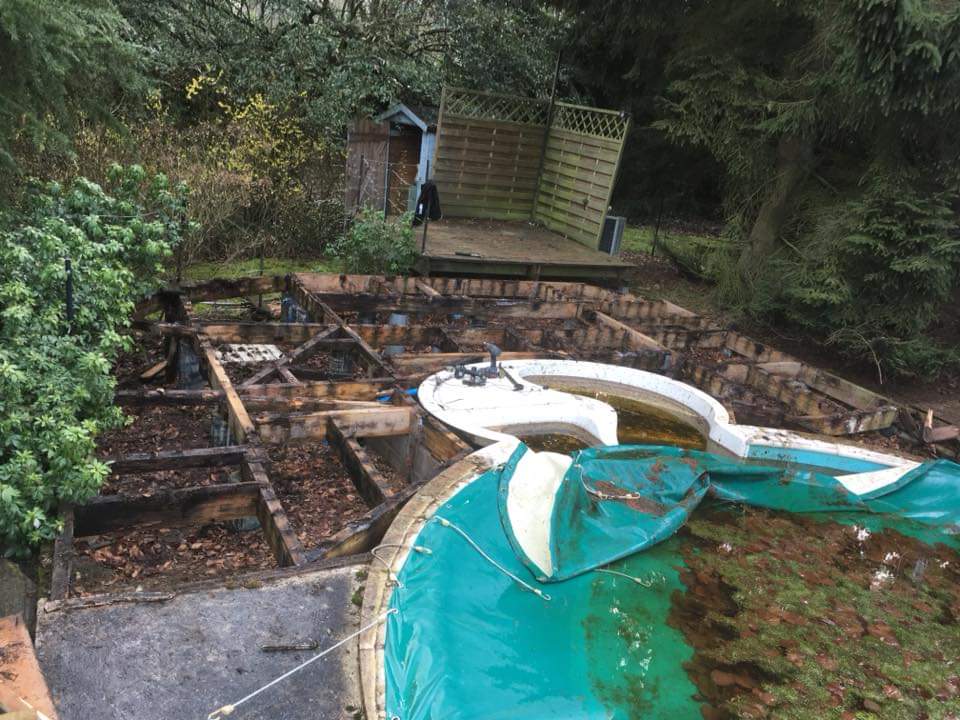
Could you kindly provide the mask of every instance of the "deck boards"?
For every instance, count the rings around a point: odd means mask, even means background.
[[[450,272],[479,273],[535,277],[595,278],[597,272],[603,277],[620,279],[627,275],[634,266],[617,257],[598,251],[532,223],[518,221],[455,219],[430,223],[427,232],[426,248],[418,268],[423,274]],[[416,240],[419,248],[422,241],[422,228],[416,228]]]

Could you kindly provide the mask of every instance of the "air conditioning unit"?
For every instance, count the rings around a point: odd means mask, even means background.
[[[599,250],[614,256],[619,254],[623,235],[626,225],[626,218],[621,216],[613,216],[607,215],[605,219],[599,245]]]

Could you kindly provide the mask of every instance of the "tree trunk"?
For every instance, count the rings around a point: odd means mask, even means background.
[[[813,149],[809,141],[789,134],[780,138],[777,150],[776,177],[772,188],[762,203],[749,235],[747,246],[739,258],[738,267],[741,277],[749,283],[762,266],[764,261],[774,250],[782,228],[788,218],[796,192],[802,186],[813,167]]]

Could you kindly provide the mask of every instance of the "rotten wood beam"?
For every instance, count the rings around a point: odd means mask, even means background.
[[[200,322],[197,326],[198,330],[217,342],[261,344],[269,344],[281,342],[305,342],[327,329],[335,328],[337,326],[324,323],[243,322],[227,323],[222,322],[212,323]]]
[[[294,531],[284,510],[273,489],[263,464],[259,462],[245,462],[243,468],[243,478],[260,485],[260,495],[256,514],[265,537],[279,565],[283,567],[303,565],[306,561],[302,544]]]
[[[311,413],[266,413],[257,415],[256,420],[263,442],[276,444],[294,441],[328,439],[330,419],[336,420],[342,432],[349,437],[375,437],[405,435],[412,429],[415,413],[412,408],[383,405],[379,407],[356,409],[324,411]]]
[[[411,376],[418,377],[424,373],[428,374],[439,371],[448,366],[455,365],[466,362],[482,362],[488,360],[489,355],[482,352],[469,353],[460,352],[458,353],[434,353],[422,355],[402,355],[390,357],[390,362],[396,370],[398,376]],[[533,359],[551,355],[551,353],[542,351],[530,351],[526,352],[503,352],[499,357],[499,362],[506,362],[512,360]]]
[[[298,361],[307,359],[320,350],[325,342],[332,340],[331,336],[339,332],[340,328],[336,327],[326,327],[309,340],[299,346],[287,356],[261,369],[241,384],[241,387],[256,385],[276,374],[281,368],[294,364]]]
[[[365,357],[368,365],[368,377],[372,377],[383,372],[392,376],[391,370],[386,367],[382,358],[370,345],[348,325],[343,325],[340,330],[345,333],[357,343],[361,354]]]
[[[218,359],[209,338],[201,335],[198,339],[208,370],[208,380],[213,389],[222,391],[227,406],[228,422],[234,441],[241,444],[250,441],[256,441],[256,431],[255,427],[222,365]]]
[[[120,390],[115,393],[115,402],[120,405],[133,406],[162,405],[202,405],[215,403],[223,399],[224,395],[223,391],[205,389],[199,390],[160,389],[151,390]]]
[[[130,454],[104,461],[115,475],[141,473],[203,467],[220,467],[240,464],[252,448],[249,444],[218,447],[191,449],[180,451],[164,451]]]
[[[934,410],[928,409],[924,421],[922,438],[925,444],[933,444],[945,442],[960,438],[960,427],[953,425],[934,427]]]
[[[335,398],[347,400],[374,400],[379,396],[389,393],[396,384],[394,378],[381,377],[377,378],[361,379],[343,381],[331,381],[327,380],[310,382],[300,384],[284,383],[253,385],[237,388],[240,395],[245,399],[250,397],[283,399],[308,398]]]
[[[349,437],[341,427],[335,418],[329,420],[328,441],[337,451],[344,465],[350,474],[356,488],[368,506],[374,507],[380,504],[393,494],[390,484],[370,459],[366,451],[357,441],[354,437]]]
[[[62,502],[59,511],[59,515],[63,522],[63,527],[54,542],[53,562],[51,575],[50,598],[54,600],[61,600],[69,597],[73,572],[73,564],[75,556],[74,547],[74,512],[73,506]]]
[[[75,519],[74,532],[76,537],[83,537],[151,523],[164,527],[202,526],[214,522],[257,516],[261,485],[258,481],[183,488],[161,491],[151,496],[99,496],[74,508]]]

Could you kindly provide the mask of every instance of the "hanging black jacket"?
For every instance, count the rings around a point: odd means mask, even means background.
[[[423,183],[416,206],[413,223],[414,226],[421,225],[426,215],[432,222],[442,218],[439,193],[435,181],[428,180]]]

